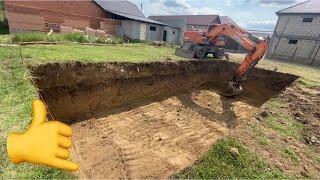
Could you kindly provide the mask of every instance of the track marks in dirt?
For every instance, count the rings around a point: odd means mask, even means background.
[[[204,154],[212,145],[215,142],[229,133],[229,128],[238,119],[251,115],[255,112],[256,108],[250,106],[235,100],[226,99],[222,98],[212,90],[198,90],[191,92],[182,94],[168,98],[162,101],[156,102],[127,111],[125,111],[99,119],[92,119],[78,123],[73,125],[74,133],[75,150],[78,155],[76,158],[81,164],[81,169],[80,176],[83,178],[165,178],[178,171],[192,164]],[[235,114],[241,114],[236,117]]]

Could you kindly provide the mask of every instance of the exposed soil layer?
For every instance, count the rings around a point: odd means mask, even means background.
[[[68,123],[72,121],[86,120],[93,117],[104,116],[107,111],[126,104],[136,100],[151,100],[155,97],[168,96],[209,83],[217,90],[224,88],[237,68],[238,64],[225,61],[180,61],[178,62],[158,62],[134,64],[130,63],[96,63],[46,64],[31,68],[36,84],[50,109],[54,117]],[[260,69],[254,69],[251,76],[244,85],[245,90],[243,94],[240,98],[244,101],[250,97],[251,99],[248,103],[254,106],[259,106],[288,86],[298,78],[296,76]]]
[[[53,117],[67,123],[71,123],[74,131],[74,146],[73,153],[74,157],[81,165],[80,176],[84,178],[164,178],[192,164],[206,152],[216,140],[225,136],[229,133],[229,129],[236,127],[239,122],[244,122],[254,115],[262,104],[279,93],[297,79],[297,76],[259,69],[255,69],[248,80],[244,85],[244,91],[242,95],[232,99],[228,99],[219,95],[219,91],[226,86],[237,66],[236,64],[225,61],[181,61],[179,62],[160,62],[133,64],[129,63],[112,63],[90,64],[75,63],[69,64],[48,64],[35,67],[30,67],[35,78],[36,84],[45,100]]]

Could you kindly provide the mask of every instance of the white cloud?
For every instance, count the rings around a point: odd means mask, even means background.
[[[231,6],[232,4],[232,0],[224,0],[226,6]]]
[[[263,6],[267,6],[282,5],[291,5],[302,2],[307,1],[305,0],[246,0],[247,2],[256,3],[257,3]]]
[[[148,16],[151,15],[184,15],[188,14],[192,15],[213,14],[222,14],[221,12],[213,8],[209,7],[201,6],[203,7],[195,7],[193,6],[185,0],[160,0],[158,1],[152,1],[143,4],[144,13]]]
[[[269,31],[273,31],[276,24],[276,21],[268,20],[264,21],[252,21],[247,23],[246,25],[246,29],[251,30],[260,30]]]

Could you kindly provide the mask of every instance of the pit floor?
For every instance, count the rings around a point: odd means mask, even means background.
[[[80,163],[80,170],[79,174],[80,178],[166,178],[175,173],[191,165],[205,154],[217,140],[226,136],[229,134],[229,129],[236,126],[240,121],[244,121],[253,115],[259,108],[245,103],[248,99],[244,101],[240,99],[228,99],[219,95],[212,88],[195,90],[174,96],[162,98],[160,101],[155,101],[138,105],[131,104],[126,107],[118,108],[108,115],[102,118],[91,119],[73,124],[74,135],[73,138],[73,159]]]

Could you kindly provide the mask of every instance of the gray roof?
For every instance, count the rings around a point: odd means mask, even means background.
[[[278,10],[277,14],[294,14],[298,13],[309,14],[316,14],[320,13],[320,0],[310,0],[303,2],[290,7],[279,11]]]
[[[100,6],[102,9],[106,11],[117,15],[122,16],[129,19],[145,22],[162,25],[167,25],[156,21],[152,20],[145,17],[144,15],[137,6],[131,3],[126,0],[93,0],[96,4]]]
[[[219,16],[220,19],[220,23],[223,24],[231,24],[237,26],[239,26],[235,21],[228,16]]]
[[[148,18],[159,21],[164,20],[185,20],[187,25],[202,25],[206,26],[213,23],[220,23],[219,19],[219,15],[164,15],[160,16],[151,16]]]

